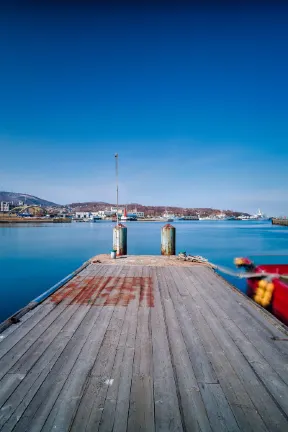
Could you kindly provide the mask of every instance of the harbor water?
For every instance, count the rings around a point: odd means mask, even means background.
[[[5,319],[81,265],[85,261],[97,254],[104,253],[110,253],[112,245],[112,233],[114,224],[110,222],[98,222],[94,223],[46,224],[26,224],[4,225],[0,226],[0,321]],[[176,252],[185,251],[192,255],[202,255],[214,263],[234,269],[233,260],[235,256],[248,256],[253,258],[258,262],[288,262],[288,228],[274,225],[269,222],[241,221],[181,221],[172,223],[176,228]],[[147,254],[160,255],[161,228],[164,224],[156,222],[128,222],[128,254]],[[230,277],[226,278],[241,290],[245,292],[245,281]]]

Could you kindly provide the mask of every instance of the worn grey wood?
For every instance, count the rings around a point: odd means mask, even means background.
[[[192,367],[197,371],[196,377],[205,406],[207,410],[207,413],[212,429],[217,430],[230,430],[238,430],[238,426],[233,413],[229,404],[220,385],[218,385],[218,379],[215,371],[209,360],[209,358],[204,348],[200,343],[201,349],[198,356],[194,354],[198,347],[194,346],[188,331],[183,334],[187,346],[189,346],[192,353],[190,357]],[[192,319],[181,300],[184,298],[183,302],[189,302],[189,295],[186,299],[188,293],[177,272],[167,268],[166,273],[170,273],[169,285],[170,295],[173,300],[176,314],[180,324],[181,321],[191,322]],[[207,409],[208,406],[210,409],[213,404],[215,410]],[[222,411],[221,418],[219,416],[219,410]],[[186,296],[183,297],[184,290],[186,290]],[[181,291],[177,288],[181,286]],[[198,335],[198,339],[202,340]],[[191,327],[193,328],[192,322]]]
[[[56,305],[56,304],[46,300],[43,304],[39,306],[39,314],[33,314],[31,318],[23,323],[19,328],[17,332],[15,332],[7,339],[0,344],[0,350],[3,349],[3,354],[5,354],[5,359],[0,359],[0,379],[4,376],[7,371],[27,352],[29,348],[35,345],[36,340],[42,336],[49,327],[53,326],[57,329],[58,326],[61,331],[61,323],[65,322],[65,317],[62,313],[64,310],[68,317],[74,311],[70,308],[67,308],[68,304],[68,300],[63,301],[60,305]],[[69,299],[69,302],[80,294],[75,290]],[[45,347],[50,343],[42,345]],[[64,288],[60,288],[60,292]]]
[[[90,332],[88,338],[70,372],[62,386],[56,390],[56,398],[54,388],[51,397],[43,402],[35,417],[35,430],[41,426],[43,431],[49,430],[53,428],[61,430],[68,428],[74,416],[78,405],[84,393],[87,388],[90,375],[102,344],[114,310],[114,306],[106,306],[105,308],[103,303],[98,307],[101,308],[99,315],[97,330],[96,332]],[[92,310],[99,309],[92,306]]]
[[[24,317],[22,322],[10,332],[4,331],[5,337],[0,343],[2,347],[0,391],[0,430],[6,432],[45,432],[53,430],[119,432],[140,430],[153,431],[220,431],[284,431],[288,430],[287,356],[287,352],[273,344],[269,336],[282,334],[281,328],[277,328],[262,315],[258,320],[256,307],[250,312],[250,302],[230,289],[221,279],[203,266],[183,267],[127,265],[120,260],[116,263],[94,264],[82,271],[77,280],[82,283],[58,305],[52,305],[49,300]],[[133,280],[125,279],[128,285],[122,285],[123,278],[139,277],[133,298],[127,305],[124,296]],[[141,277],[153,277],[154,306],[149,307],[149,293],[143,291],[144,281]],[[80,303],[70,304],[72,295]],[[85,285],[84,276],[91,284]]]
[[[260,431],[267,430],[261,416],[260,415],[250,398],[237,374],[228,359],[225,352],[219,344],[205,318],[209,313],[203,304],[199,304],[200,295],[196,288],[195,283],[192,284],[191,278],[185,276],[185,272],[174,269],[179,274],[182,286],[185,286],[190,295],[185,298],[185,305],[195,325],[200,336],[206,352],[213,366],[220,384],[234,414],[238,424],[241,430],[250,431],[258,430]],[[249,416],[244,415],[248,409]],[[180,283],[176,283],[177,287]],[[280,413],[278,414],[282,418]]]
[[[220,384],[210,383],[206,383],[200,382],[199,386],[201,394],[205,404],[206,409],[208,413],[209,418],[213,430],[218,431],[236,432],[240,432],[240,430],[234,416],[230,406],[225,396]]]
[[[171,288],[170,294],[173,301],[176,314],[187,349],[197,382],[214,383],[218,384],[218,379],[213,367],[205,350],[198,332],[194,324],[194,320],[186,309],[185,304],[186,297],[190,295],[179,277],[178,273],[169,268],[165,270],[166,277],[169,281],[169,288]]]
[[[1,412],[0,422],[0,426],[6,422],[5,426],[5,430],[11,430],[20,419],[22,423],[19,430],[27,428],[31,422],[30,415],[33,419],[34,407],[35,404],[35,411],[43,401],[40,396],[45,399],[50,387],[54,385],[53,379],[59,387],[58,377],[66,379],[69,374],[87,339],[93,328],[95,329],[95,325],[100,312],[100,308],[85,307],[88,311],[84,318],[77,327],[77,321],[75,324],[78,331],[74,331],[73,325],[70,329],[65,329],[63,342],[58,350],[58,345],[59,339],[55,338],[55,343],[51,352],[47,351],[45,356],[42,356],[35,367],[30,371],[25,380],[23,380],[17,389],[6,402],[6,406],[3,412],[3,419]],[[25,411],[25,420],[20,418]],[[67,331],[67,339],[65,344],[65,335]]]
[[[154,407],[153,384],[152,344],[151,333],[151,327],[150,320],[151,308],[139,306],[138,310],[137,325],[137,330],[135,344],[135,349],[132,382],[130,400],[128,423],[128,428],[127,430],[132,432],[136,430],[143,431],[154,431]],[[143,267],[143,277],[151,275],[148,267]]]
[[[183,431],[181,415],[176,385],[175,381],[171,356],[171,350],[167,336],[167,331],[164,318],[164,313],[161,302],[159,286],[160,282],[157,275],[158,269],[153,268],[153,273],[155,306],[151,311],[152,341],[153,345],[153,373],[154,389],[155,411],[155,431]]]
[[[86,305],[71,306],[71,311],[76,310],[69,320],[67,320],[64,327],[58,329],[58,333],[54,333],[55,338],[50,345],[47,342],[48,339],[41,339],[42,345],[39,346],[37,340],[38,350],[28,350],[3,379],[0,383],[2,385],[7,376],[13,376],[10,371],[14,370],[22,379],[20,384],[12,398],[7,401],[8,410],[5,406],[3,411],[5,414],[4,418],[7,420],[7,415],[11,412],[13,407],[15,408],[15,402],[21,403],[20,402],[36,380],[41,375],[47,374],[50,370],[79,326],[89,309]],[[13,382],[10,387],[8,396],[8,388],[7,391],[7,398],[12,394],[16,387]],[[45,332],[50,336],[52,333],[50,328]],[[2,412],[0,415],[0,425],[3,420]],[[35,354],[37,354],[38,359],[35,362]],[[34,365],[33,369],[29,372],[29,370]],[[45,351],[41,349],[45,347]],[[0,407],[3,405],[0,402]],[[32,366],[31,365],[31,358],[32,360]]]
[[[127,311],[127,307],[121,307],[121,299],[125,293],[121,287],[121,280],[114,279],[111,283],[111,291],[109,297],[115,299],[112,301],[118,301],[115,305],[112,317],[106,331],[95,362],[91,370],[87,379],[85,392],[83,395],[73,422],[72,429],[76,431],[82,428],[87,431],[98,430],[109,386],[114,384],[111,377],[118,345],[121,335]],[[128,268],[120,268],[120,272],[117,277],[122,277],[129,276],[129,270],[132,276],[132,269]]]
[[[107,388],[106,396],[99,425],[99,431],[112,431],[115,423],[118,398],[122,398],[123,388],[120,389],[121,384],[125,383],[125,366],[127,367],[125,360],[128,356],[125,356],[126,348],[130,342],[129,337],[131,334],[131,326],[136,329],[136,324],[133,320],[137,315],[139,303],[140,283],[136,288],[135,299],[128,304],[121,333],[116,352],[113,367],[110,376],[110,382]],[[126,399],[128,404],[127,408],[122,407],[121,412],[121,423],[124,430],[126,430],[128,412],[130,389]],[[126,277],[140,277],[142,273],[142,267],[136,266],[126,272]],[[122,427],[119,423],[119,419],[116,419],[118,430]],[[131,381],[133,356],[130,366],[131,372],[130,379]],[[122,303],[120,298],[120,304]],[[127,348],[129,353],[129,348]]]
[[[48,304],[45,302],[34,309],[34,313],[31,317],[29,312],[28,319],[19,323],[17,329],[10,335],[8,331],[14,327],[12,325],[1,334],[0,351],[0,360],[20,341],[36,326],[57,306],[51,303]],[[6,338],[6,332],[8,333]]]
[[[215,298],[211,298],[211,292],[208,294],[206,290],[202,290],[201,293],[211,311],[207,318],[213,328],[214,333],[217,339],[227,351],[227,354],[233,361],[234,366],[237,370],[239,375],[253,400],[253,393],[256,400],[259,399],[259,404],[266,405],[271,398],[271,394],[285,413],[288,414],[287,386],[280,375],[277,374],[271,366],[259,352],[234,322],[228,316],[223,310],[221,315],[218,314],[219,306]],[[263,395],[263,382],[268,390],[270,395],[265,391]],[[223,327],[216,326],[216,316],[219,323],[221,323]],[[270,401],[267,415],[272,404]],[[269,414],[274,415],[274,410]]]
[[[15,331],[34,315],[38,313],[39,309],[39,306],[31,310],[21,317],[21,319],[16,323],[11,325],[5,330],[0,334],[0,346],[1,348],[1,344],[8,335],[10,340],[12,339],[10,338],[13,332]]]
[[[265,387],[253,370],[241,352],[237,347],[235,343],[227,333],[221,324],[221,318],[225,319],[225,314],[220,306],[215,302],[215,315],[207,303],[203,298],[205,290],[205,283],[197,283],[194,273],[191,277],[190,269],[182,273],[188,273],[190,279],[189,290],[196,289],[198,292],[197,302],[202,309],[202,313],[215,339],[219,344],[226,358],[230,363],[233,369],[229,375],[226,371],[225,379],[230,380],[234,369],[233,381],[235,381],[234,388],[236,393],[237,387],[239,390],[239,382],[236,387],[235,375],[241,382],[243,400],[247,399],[248,395],[257,411],[261,412],[261,416],[265,423],[268,429],[272,429],[276,427],[284,427],[287,421],[284,414]],[[222,382],[223,389],[225,384]],[[265,406],[265,410],[261,409]],[[247,396],[244,395],[246,391]]]
[[[280,344],[272,340],[273,336],[283,337],[283,333],[274,326],[252,305],[250,301],[245,302],[245,298],[230,289],[219,277],[211,278],[207,278],[207,268],[202,276],[195,270],[195,277],[200,277],[200,283],[203,284],[203,276],[208,288],[204,292],[209,292],[218,304],[221,300],[221,308],[228,317],[234,321],[236,325],[240,326],[242,331],[256,348],[276,371],[280,374],[283,380],[288,384],[288,370],[285,365],[288,361],[287,346],[286,349],[284,343]],[[231,306],[233,303],[233,311]]]
[[[162,303],[165,313],[165,318],[168,338],[170,343],[173,363],[175,372],[175,376],[180,397],[183,416],[183,421],[187,430],[201,430],[210,431],[211,427],[196,378],[194,373],[177,318],[173,303],[169,291],[169,280],[166,280],[165,269],[159,269],[160,289]]]
[[[126,346],[124,352],[122,365],[119,371],[119,386],[118,390],[114,416],[113,421],[113,431],[118,432],[122,432],[127,430],[128,415],[129,411],[131,386],[132,381],[134,354],[135,356],[135,346],[137,326],[138,313],[141,285],[141,281],[140,281],[135,293],[135,301],[130,303],[130,313],[126,315],[127,319],[128,335],[127,333]],[[100,424],[100,430],[105,431],[105,417],[107,423],[107,414],[104,406],[103,419],[103,426]],[[143,268],[141,267],[137,269],[136,275],[142,277]],[[107,402],[109,404],[109,398]]]

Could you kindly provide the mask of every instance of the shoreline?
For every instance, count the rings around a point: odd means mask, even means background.
[[[24,224],[29,223],[27,224],[34,223],[71,223],[71,220],[67,219],[45,219],[27,219],[11,218],[1,219],[0,217],[0,225],[3,224]]]

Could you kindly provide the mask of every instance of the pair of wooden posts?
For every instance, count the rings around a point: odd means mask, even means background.
[[[127,227],[120,223],[120,224],[116,225],[113,231],[113,249],[111,253],[111,257],[127,255]],[[161,228],[161,255],[175,255],[176,251],[176,229],[172,225],[168,224]]]

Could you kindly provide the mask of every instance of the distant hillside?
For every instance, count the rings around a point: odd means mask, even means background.
[[[16,204],[19,201],[23,201],[25,204],[30,205],[39,205],[43,207],[51,207],[49,206],[57,207],[60,205],[43,199],[42,199],[38,197],[27,194],[19,193],[12,192],[0,191],[0,201],[13,202]]]
[[[137,208],[138,211],[143,211],[146,215],[157,216],[161,215],[166,211],[167,211],[176,215],[195,215],[208,216],[222,212],[222,210],[210,208],[189,208],[170,206],[147,206],[136,203],[131,203],[127,205],[123,204],[119,204],[119,207],[126,207],[128,211],[132,211]],[[64,207],[60,205],[28,194],[10,192],[0,191],[0,201],[14,202],[15,205],[20,201],[22,201],[28,205],[39,205],[43,207]],[[69,204],[67,205],[74,211],[96,211],[108,209],[117,205],[114,203],[101,202],[81,202]],[[223,210],[226,215],[231,216],[248,215],[247,213],[230,210]]]
[[[136,203],[125,205],[120,203],[118,207],[122,207],[126,206],[127,210],[132,212],[136,207],[138,211],[143,211],[146,215],[157,216],[162,215],[166,210],[170,213],[177,215],[194,215],[199,214],[202,216],[209,216],[213,214],[221,213],[223,211],[219,209],[207,208],[187,208],[171,206],[146,206]],[[82,203],[75,203],[69,204],[69,207],[73,209],[73,211],[97,211],[101,210],[110,209],[111,206],[116,207],[115,203],[97,202],[84,202]],[[231,210],[223,210],[227,216],[249,215],[244,212],[235,211]]]

